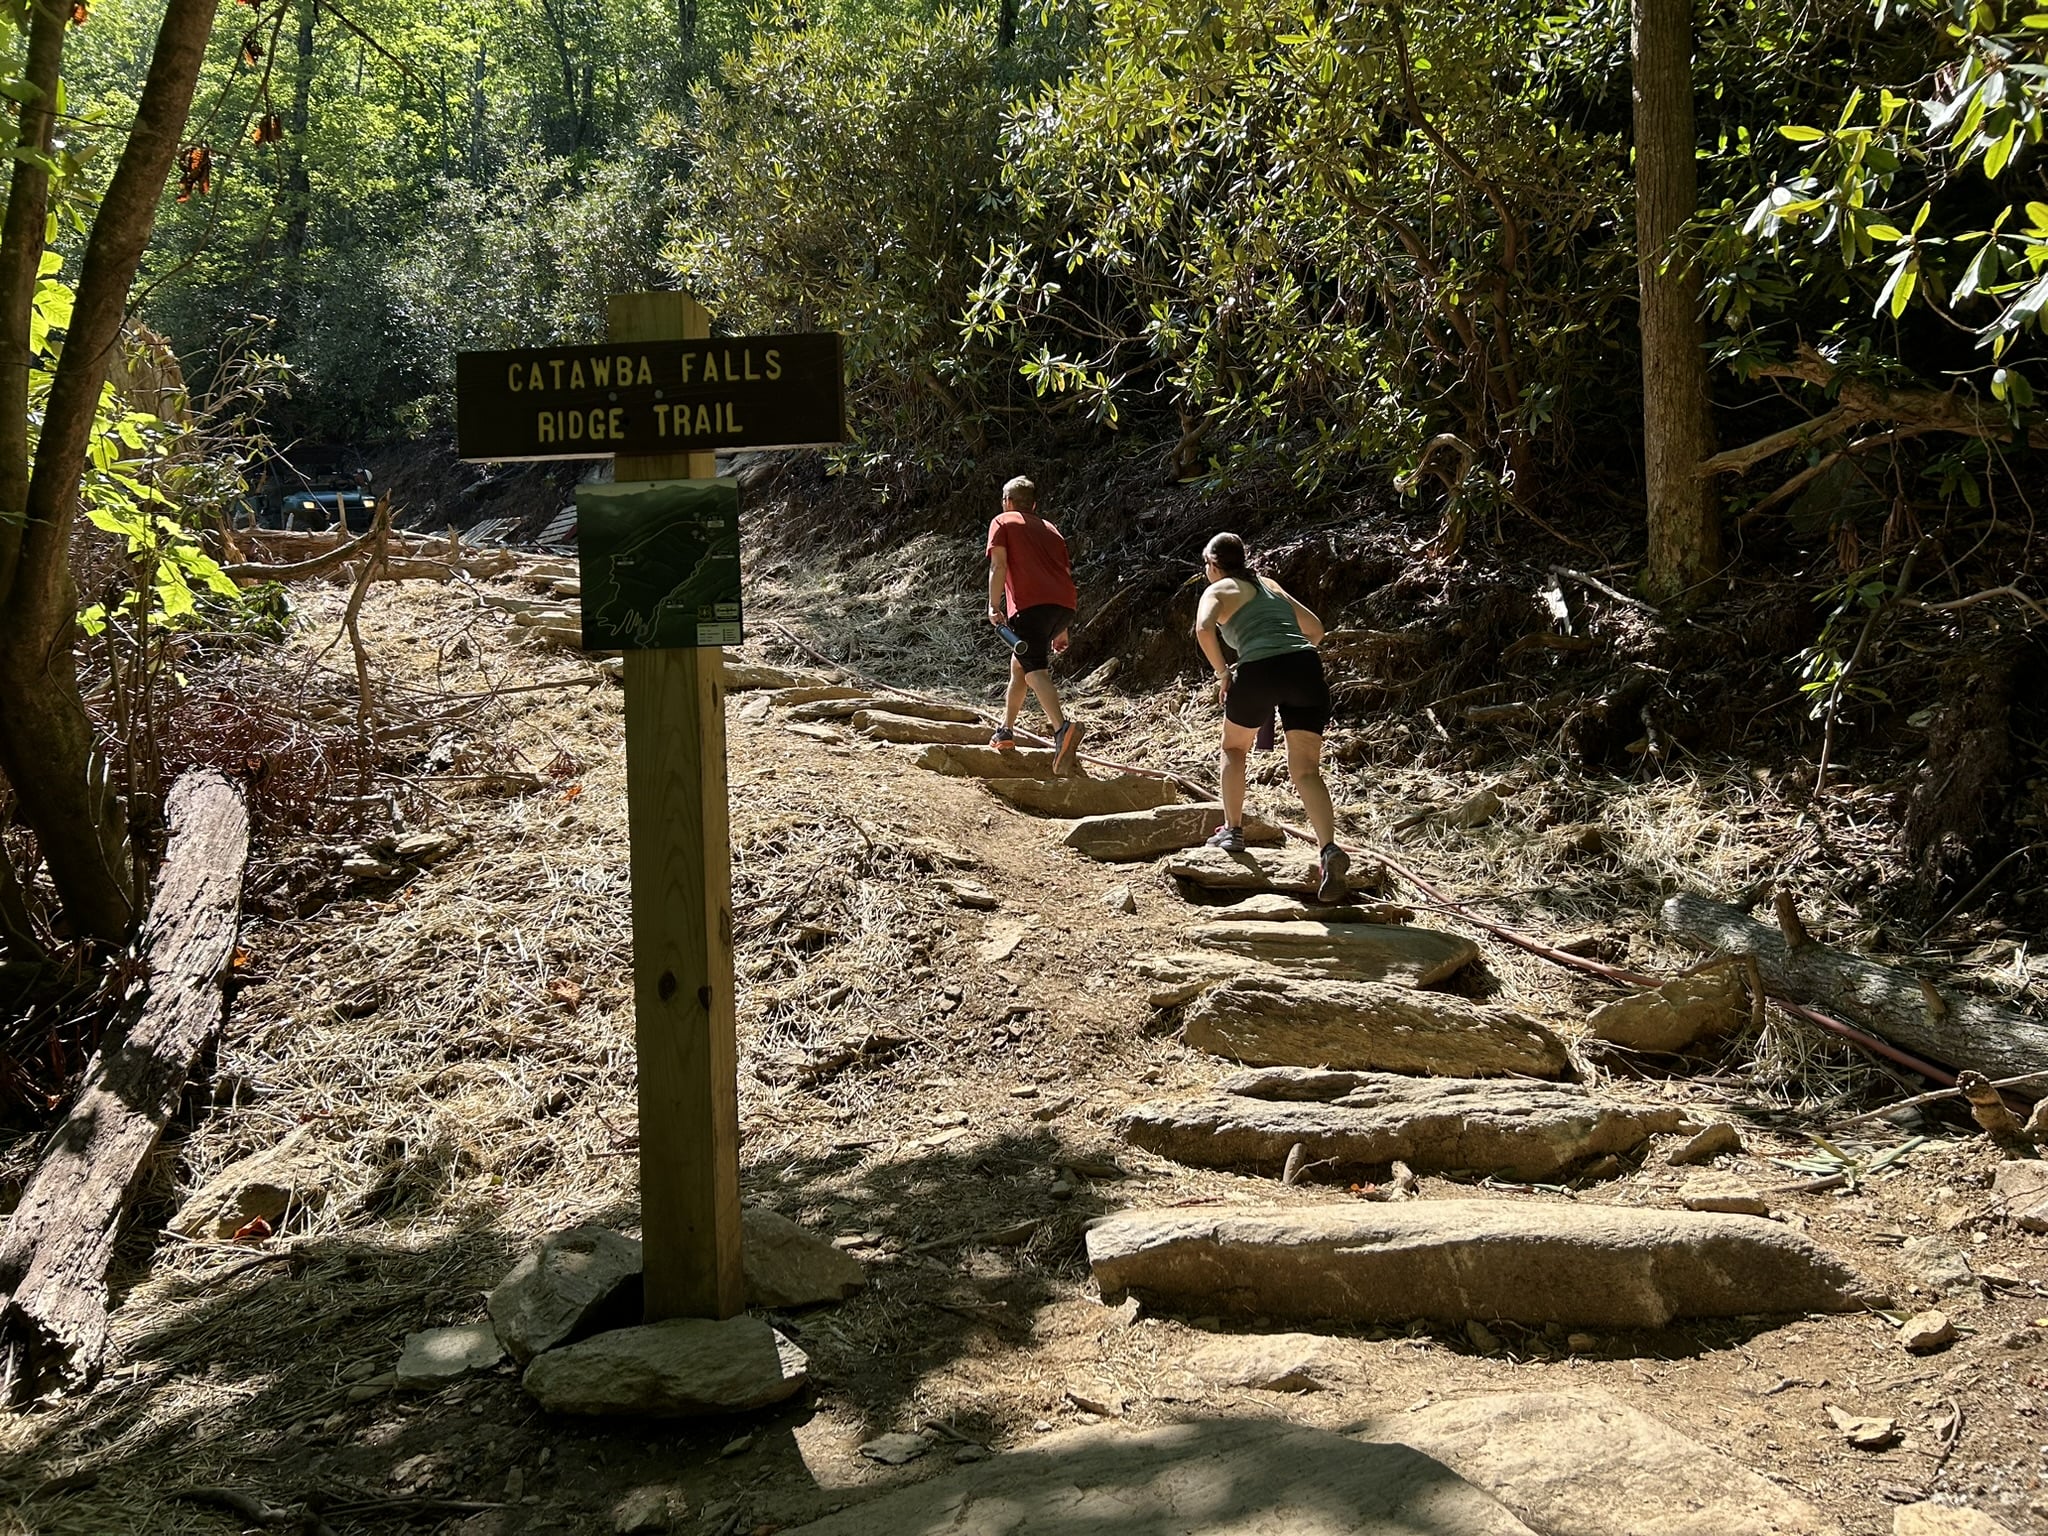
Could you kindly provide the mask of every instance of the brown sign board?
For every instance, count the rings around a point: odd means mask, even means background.
[[[643,341],[457,354],[457,448],[463,460],[510,461],[666,454],[746,447],[819,446],[845,440],[842,342],[836,333],[816,333],[698,340]]]

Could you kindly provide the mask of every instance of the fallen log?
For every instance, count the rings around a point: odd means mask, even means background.
[[[1768,992],[1839,1014],[1885,1040],[1934,1061],[2002,1078],[2048,1069],[2048,1024],[2032,1014],[1929,984],[1923,979],[1810,939],[1790,924],[1796,941],[1787,941],[1786,930],[1755,921],[1744,910],[1695,895],[1679,894],[1665,902],[1661,920],[1667,930],[1704,948],[1736,955],[1754,955]]]
[[[195,1062],[221,1026],[249,841],[249,813],[240,792],[215,770],[194,770],[174,783],[164,807],[170,838],[137,949],[133,980],[107,1041],[89,1064],[75,1103],[51,1140],[0,1240],[0,1397],[20,1405],[63,1378],[90,1385],[102,1369],[108,1341],[107,1272],[117,1233],[138,1177],[173,1113]]]

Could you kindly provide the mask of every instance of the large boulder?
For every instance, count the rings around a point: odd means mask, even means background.
[[[1602,1005],[1587,1018],[1588,1031],[1596,1037],[1633,1050],[1658,1053],[1680,1053],[1704,1041],[1739,1032],[1750,1018],[1745,982],[1733,966],[1721,964]]]
[[[1189,804],[1162,804],[1147,810],[1084,817],[1071,828],[1063,840],[1066,846],[1090,858],[1110,862],[1141,860],[1199,845],[1222,826],[1224,813],[1220,802]],[[1277,828],[1256,818],[1248,818],[1243,826],[1248,842],[1275,846],[1283,841],[1284,834]]]
[[[1484,1081],[1296,1071],[1277,1084],[1278,1071],[1226,1080],[1223,1091],[1191,1099],[1142,1103],[1127,1110],[1118,1122],[1122,1136],[1134,1144],[1189,1165],[1279,1172],[1296,1143],[1311,1164],[1327,1164],[1339,1176],[1402,1162],[1417,1170],[1490,1172],[1517,1179],[1550,1180],[1599,1156],[1631,1152],[1653,1135],[1676,1131],[1684,1113],[1672,1107],[1603,1102],[1578,1085],[1510,1080]],[[1314,1098],[1315,1079],[1327,1080],[1328,1098]]]
[[[985,742],[990,730],[985,725],[919,718],[877,709],[866,709],[851,716],[851,724],[858,733],[872,740],[908,744],[924,744],[931,743],[965,745]]]
[[[1386,982],[1408,987],[1429,987],[1439,984],[1480,957],[1478,947],[1469,939],[1435,930],[1409,926],[1311,922],[1223,921],[1198,925],[1187,933],[1191,943],[1281,967],[1351,981]]]
[[[1241,976],[1209,989],[1192,1003],[1185,1016],[1185,1042],[1194,1048],[1250,1065],[1285,1065],[1461,1077],[1513,1076],[1557,1078],[1569,1065],[1564,1043],[1540,1024],[1510,1010],[1451,995],[1383,982],[1336,981],[1274,973]]]
[[[1369,1421],[1348,1431],[1368,1441],[1395,1439],[1429,1453],[1490,1494],[1545,1536],[1831,1536],[1839,1529],[1817,1507],[1747,1467],[1606,1393],[1587,1390],[1488,1394],[1455,1398]]]
[[[1857,1274],[1800,1235],[1763,1218],[1561,1203],[1484,1200],[1428,1200],[1220,1210],[1129,1210],[1110,1215],[1087,1232],[1087,1255],[1105,1298],[1127,1292],[1164,1311],[1390,1324],[1419,1317],[1451,1322],[1502,1320],[1583,1328],[1661,1328],[1677,1318],[1855,1310],[1876,1301]]]
[[[992,793],[1023,810],[1052,817],[1078,818],[1142,811],[1178,803],[1180,796],[1177,786],[1168,780],[1138,773],[1121,773],[1101,779],[1075,775],[1049,779],[1027,778],[989,778],[984,786]]]
[[[931,744],[915,758],[916,766],[950,776],[990,779],[1003,778],[1050,778],[1054,776],[1054,752],[1049,749],[1018,748],[1006,751],[990,747]]]
[[[808,1365],[806,1354],[760,1318],[743,1315],[723,1320],[675,1319],[602,1333],[541,1355],[524,1371],[523,1386],[547,1411],[567,1414],[678,1417],[745,1412],[790,1398],[807,1383]]]
[[[1140,1431],[1107,1425],[1048,1436],[1027,1448],[907,1486],[790,1531],[785,1536],[1076,1536],[1113,1531],[1118,1536],[1533,1536],[1528,1527],[1426,1454],[1398,1444],[1366,1444],[1317,1429],[1262,1420],[1229,1419],[1180,1424]]]

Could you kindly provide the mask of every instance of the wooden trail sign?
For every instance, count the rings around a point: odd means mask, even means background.
[[[586,640],[603,649],[623,647],[645,1319],[733,1316],[743,1309],[730,857],[721,641],[738,638],[737,488],[716,478],[714,447],[816,445],[844,440],[843,363],[837,335],[710,339],[707,312],[682,294],[613,295],[605,345],[458,355],[458,454],[465,459],[615,458],[614,483],[592,499],[601,527],[594,541],[579,534]]]
[[[845,439],[842,343],[837,333],[730,338],[628,338],[602,344],[457,354],[457,456],[467,460],[507,461],[689,453],[722,448],[820,446]]]

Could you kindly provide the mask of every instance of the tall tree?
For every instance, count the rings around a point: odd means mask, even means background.
[[[1700,310],[1701,270],[1687,227],[1698,207],[1692,62],[1694,43],[1692,0],[1633,0],[1635,170],[1648,545],[1645,587],[1658,600],[1682,600],[1721,567],[1721,539],[1717,499],[1700,467],[1714,450]]]
[[[69,544],[102,388],[120,333],[129,291],[185,127],[217,0],[167,0],[134,123],[91,226],[68,330],[32,450],[24,424],[33,356],[30,322],[47,232],[53,117],[69,3],[32,0],[28,7],[29,44],[6,219],[0,230],[0,557],[0,763],[42,851],[67,917],[77,932],[112,942],[124,938],[135,913],[126,819],[80,698],[75,667],[77,596],[69,561]]]

